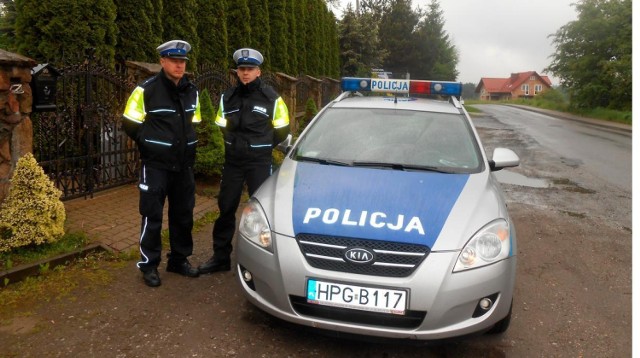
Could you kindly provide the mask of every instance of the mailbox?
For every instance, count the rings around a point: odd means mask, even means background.
[[[49,64],[41,64],[31,69],[32,78],[31,85],[33,96],[33,112],[56,111],[56,96],[57,78],[61,75],[59,71]]]

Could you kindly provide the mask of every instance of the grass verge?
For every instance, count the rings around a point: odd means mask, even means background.
[[[603,108],[581,109],[577,109],[571,108],[566,102],[554,100],[547,100],[542,98],[540,99],[519,99],[504,101],[495,101],[465,100],[465,107],[469,113],[482,112],[473,106],[475,104],[514,104],[527,106],[551,110],[568,113],[588,118],[614,122],[632,125],[632,111],[622,111]]]
[[[0,254],[0,268],[8,270],[20,265],[32,263],[44,259],[73,251],[83,247],[90,243],[90,240],[85,233],[79,232],[69,232],[56,242],[39,245],[27,246],[19,248],[6,252]]]

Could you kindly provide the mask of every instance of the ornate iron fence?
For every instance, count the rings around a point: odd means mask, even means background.
[[[87,60],[84,64],[62,67],[58,69],[61,74],[57,81],[56,110],[48,112],[36,112],[32,114],[34,138],[34,153],[39,163],[55,184],[63,193],[63,200],[90,195],[97,191],[132,182],[137,179],[139,165],[138,154],[134,143],[126,135],[122,129],[121,118],[124,106],[135,84],[126,81],[123,76],[111,70],[91,63]]]

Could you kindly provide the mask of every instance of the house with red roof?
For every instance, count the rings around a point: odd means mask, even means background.
[[[509,78],[488,78],[482,77],[475,90],[479,95],[480,100],[506,100],[520,98],[532,98],[548,89],[552,86],[550,79],[545,75],[540,75],[535,71],[527,71],[529,72],[512,73]]]

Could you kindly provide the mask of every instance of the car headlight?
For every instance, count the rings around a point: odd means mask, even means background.
[[[243,210],[239,225],[239,233],[245,238],[259,246],[273,253],[272,240],[273,242],[272,232],[261,205],[256,200],[252,199],[245,205]]]
[[[467,243],[461,251],[452,272],[456,272],[480,267],[491,264],[504,259],[510,255],[511,244],[510,237],[510,229],[508,224],[504,219],[499,219],[487,225],[477,232]]]

